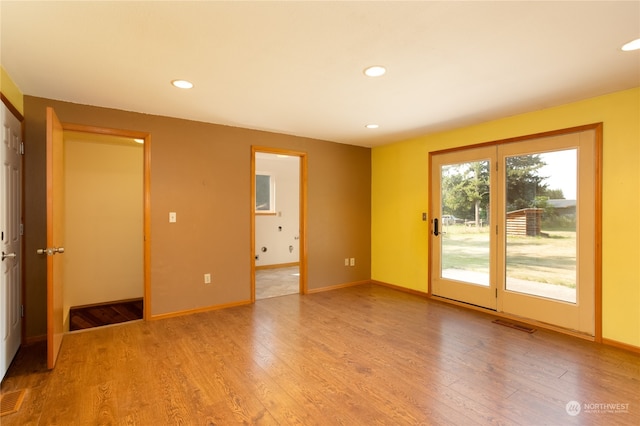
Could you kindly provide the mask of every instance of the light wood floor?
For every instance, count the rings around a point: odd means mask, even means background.
[[[491,323],[491,316],[374,285],[366,285],[303,296],[295,295],[266,299],[251,305],[155,321],[130,323],[65,336],[55,371],[45,372],[43,347],[37,345],[22,351],[2,384],[2,393],[25,387],[29,389],[20,412],[1,418],[2,426],[35,424],[86,425],[108,424],[157,425],[301,424],[305,425],[504,424],[543,425],[601,424],[640,425],[640,358],[636,354],[543,330],[531,334]],[[567,415],[566,405],[575,399],[583,410],[576,416]]]

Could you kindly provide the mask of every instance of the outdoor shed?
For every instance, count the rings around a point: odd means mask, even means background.
[[[542,216],[544,209],[538,208],[526,208],[523,209],[507,212],[506,219],[507,235],[530,236],[537,236],[541,235],[541,226]]]

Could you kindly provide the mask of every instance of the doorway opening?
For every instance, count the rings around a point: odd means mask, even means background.
[[[141,198],[143,193],[143,145],[132,138],[65,131],[64,136],[64,236],[66,253],[65,260],[64,310],[69,312],[65,324],[65,332],[113,324],[134,319],[142,319],[142,311],[137,304],[126,302],[131,299],[142,302],[143,290],[143,256],[142,225],[143,218]]]
[[[251,216],[251,266],[251,301],[292,294],[306,294],[306,252],[305,248],[306,198],[306,153],[277,149],[252,147],[251,174],[252,189]]]
[[[64,125],[64,197],[65,281],[63,298],[64,320],[64,331],[74,331],[143,319],[145,310],[146,276],[147,267],[145,260],[148,248],[145,243],[148,185],[146,181],[148,137],[128,132],[108,129],[86,129]]]
[[[46,247],[37,249],[37,254],[46,256],[47,274],[47,368],[54,369],[65,332],[68,328],[68,312],[64,297],[64,272],[66,264],[65,233],[65,201],[64,132],[76,132],[109,136],[141,139],[143,143],[143,186],[142,193],[143,217],[142,235],[143,245],[143,289],[144,307],[144,319],[148,319],[151,311],[149,304],[150,298],[150,147],[151,138],[148,133],[95,127],[73,124],[62,124],[53,108],[46,107]],[[108,262],[108,253],[100,249],[101,256],[97,262],[102,263]],[[101,224],[99,216],[94,225],[98,228]],[[113,263],[113,269],[119,266]]]

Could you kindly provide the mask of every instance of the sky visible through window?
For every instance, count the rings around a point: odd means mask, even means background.
[[[546,164],[546,165],[539,170],[539,175],[549,177],[544,181],[548,185],[548,189],[562,189],[565,199],[572,200],[576,200],[576,195],[577,187],[576,183],[577,175],[577,153],[576,149],[542,153],[540,156]]]

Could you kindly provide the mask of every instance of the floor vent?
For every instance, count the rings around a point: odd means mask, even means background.
[[[25,395],[26,389],[21,390],[9,392],[0,396],[0,417],[3,416],[15,413],[19,410]]]
[[[521,331],[529,333],[533,333],[537,330],[535,329],[525,325],[511,322],[506,320],[501,319],[497,319],[492,321],[493,323],[501,325]]]

